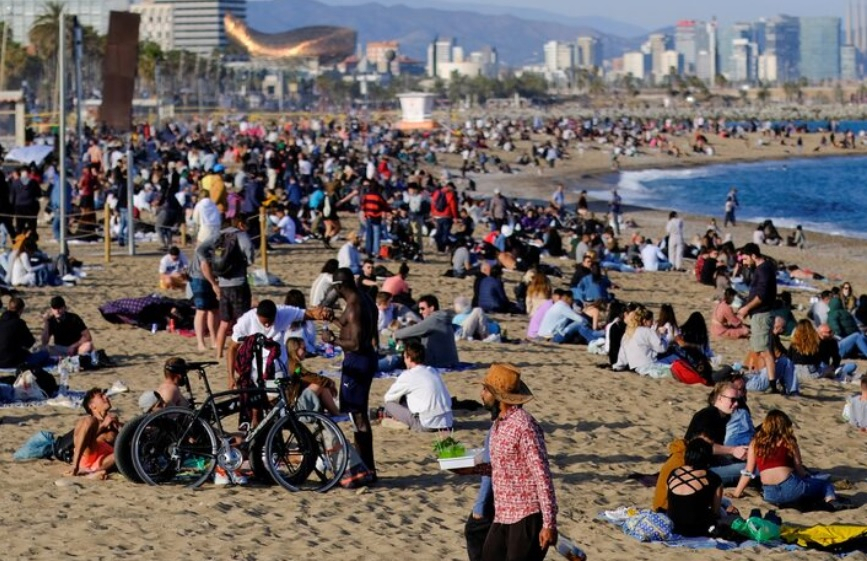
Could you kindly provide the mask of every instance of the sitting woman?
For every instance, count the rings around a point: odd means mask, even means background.
[[[829,509],[834,511],[846,508],[837,498],[833,485],[827,480],[811,477],[803,467],[798,443],[793,431],[791,419],[781,410],[770,410],[749,447],[746,466],[732,495],[735,498],[740,498],[757,469],[761,480],[764,498],[768,503],[780,507],[802,506],[822,500]]]
[[[528,272],[525,276],[527,283],[526,298],[525,298],[527,314],[532,317],[541,304],[550,299],[553,291],[551,283],[547,275],[534,269]]]
[[[805,318],[798,322],[792,336],[789,351],[789,357],[794,364],[795,375],[801,380],[829,376],[833,377],[835,369],[840,366],[841,360],[838,344],[835,338],[829,334],[825,337],[820,337],[819,333],[811,320]],[[819,328],[827,333],[828,325]]]
[[[674,524],[673,531],[677,534],[688,537],[707,536],[711,535],[712,529],[717,523],[721,513],[723,486],[720,477],[710,470],[711,461],[713,456],[713,445],[703,437],[696,437],[687,443],[684,458],[685,464],[673,470],[667,478],[667,499],[668,503],[667,514]]]
[[[750,328],[733,312],[732,303],[737,294],[735,290],[731,288],[726,288],[723,297],[718,303],[713,312],[711,323],[711,334],[716,338],[737,339],[748,338],[750,334]]]
[[[316,344],[316,338],[317,334],[315,321],[303,319],[302,320],[291,324],[287,333],[288,337],[296,337],[304,339],[307,355],[315,355],[317,351]],[[307,308],[304,295],[299,289],[291,289],[287,293],[284,299],[284,305],[298,308],[303,310]]]
[[[691,420],[684,439],[689,441],[702,434],[706,435],[712,442],[713,457],[711,461],[711,470],[720,477],[724,485],[737,483],[741,470],[745,467],[745,460],[747,453],[747,446],[725,446],[727,425],[734,411],[740,404],[741,395],[733,383],[729,381],[717,383],[708,398],[708,406],[696,413]]]
[[[674,310],[671,304],[666,303],[661,305],[658,317],[654,325],[655,329],[662,340],[666,344],[673,342],[679,336],[680,332]]]
[[[647,375],[652,374],[655,368],[667,365],[674,361],[676,355],[669,355],[670,360],[662,362],[660,358],[668,349],[653,328],[653,313],[645,308],[641,308],[627,321],[627,328],[621,343],[619,363],[626,363],[630,369],[640,374]]]
[[[594,261],[590,266],[590,273],[584,276],[573,290],[574,299],[586,303],[598,301],[598,300],[609,301],[612,297],[608,290],[614,286],[607,276],[602,271],[599,263]]]
[[[299,398],[298,408],[303,410],[318,409],[320,404],[330,415],[339,415],[340,411],[335,402],[337,391],[335,382],[329,378],[316,374],[308,370],[303,366],[302,361],[306,356],[306,350],[305,341],[298,337],[289,337],[286,341],[287,353],[289,357],[288,370],[290,374],[296,374],[301,376],[303,390],[307,390],[317,398],[319,403],[312,399],[305,400],[303,394]]]

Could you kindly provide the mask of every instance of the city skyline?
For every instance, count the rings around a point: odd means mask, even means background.
[[[671,26],[681,19],[710,20],[715,17],[724,24],[768,18],[781,13],[802,17],[825,16],[844,17],[848,10],[849,0],[834,0],[822,3],[794,0],[767,2],[756,2],[752,0],[729,0],[724,3],[697,3],[691,0],[668,0],[663,3],[650,3],[645,0],[614,0],[604,3],[577,2],[573,4],[565,3],[560,0],[498,0],[494,2],[483,0],[470,0],[463,2],[445,0],[319,0],[326,4],[335,5],[354,5],[374,2],[386,5],[403,5],[416,8],[426,7],[448,9],[464,9],[471,12],[478,7],[484,7],[488,10],[502,8],[504,13],[510,8],[524,10],[520,17],[530,17],[526,10],[542,10],[572,17],[600,17],[636,26],[648,31]],[[262,0],[248,0],[253,2]]]

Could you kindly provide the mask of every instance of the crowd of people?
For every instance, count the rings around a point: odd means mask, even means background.
[[[383,425],[416,432],[451,431],[458,423],[444,372],[462,367],[457,341],[472,340],[493,345],[509,342],[501,321],[527,321],[526,340],[535,344],[581,345],[607,356],[610,369],[655,377],[686,372],[713,389],[707,404],[693,419],[660,475],[659,508],[666,509],[681,535],[703,535],[737,509],[722,496],[725,485],[734,499],[760,481],[766,501],[780,507],[813,500],[834,511],[849,506],[825,480],[811,476],[804,467],[788,415],[774,409],[756,429],[745,402],[748,390],[798,395],[800,380],[852,376],[843,359],[867,354],[867,299],[855,299],[850,283],[821,294],[807,318],[796,321],[788,293],[777,291],[778,266],[762,249],[769,237],[739,248],[712,223],[704,236],[687,241],[683,219],[673,211],[659,236],[626,235],[620,195],[612,191],[606,216],[590,213],[585,191],[572,209],[563,184],[557,185],[549,201],[520,201],[496,190],[488,197],[478,196],[466,172],[509,164],[481,158],[488,143],[504,149],[540,130],[552,138],[513,164],[548,168],[586,143],[611,143],[625,156],[642,147],[666,146],[664,135],[713,128],[713,123],[673,123],[548,121],[481,121],[467,123],[461,133],[403,134],[386,127],[306,121],[288,123],[279,131],[229,126],[215,122],[137,129],[132,171],[115,141],[91,142],[80,176],[67,187],[76,206],[70,224],[60,224],[54,205],[54,234],[67,227],[77,236],[97,234],[93,211],[108,205],[116,223],[111,235],[123,246],[133,220],[139,233],[151,226],[164,252],[157,269],[160,289],[186,291],[195,309],[194,329],[198,348],[225,359],[227,388],[242,388],[285,374],[303,378],[306,406],[351,418],[354,444],[361,461],[342,481],[346,488],[376,484],[379,476],[374,454],[370,391],[376,373],[400,372],[383,399]],[[479,398],[493,416],[483,464],[460,473],[483,476],[481,492],[465,527],[471,559],[541,559],[557,539],[557,506],[541,425],[521,407],[533,397],[517,366],[495,362],[487,371]],[[36,341],[21,319],[25,301],[11,297],[0,321],[0,367],[43,366],[58,358],[95,353],[90,331],[58,295],[46,315],[39,352],[30,352]],[[247,278],[262,244],[285,252],[297,244],[319,244],[330,253],[308,293],[290,289],[281,303],[255,296]],[[617,299],[631,272],[682,274],[694,258],[696,280],[718,291],[714,310],[696,310],[681,324],[667,302],[655,313],[646,305]],[[104,391],[93,389],[84,396],[85,415],[76,426],[73,474],[104,475],[114,468],[111,445],[120,424]],[[461,280],[462,294],[446,303],[438,294],[413,291],[413,268],[435,255],[451,263],[442,275]],[[138,403],[144,413],[168,405],[187,405],[178,385],[186,364],[177,357],[166,362],[159,387],[143,393]],[[336,348],[343,352],[338,381],[305,368],[305,359]],[[719,339],[749,341],[742,364],[721,365],[710,346]],[[867,378],[861,378],[861,394],[847,402],[852,425],[867,431]],[[31,184],[35,172],[57,192],[56,174],[50,161],[43,169],[20,170],[12,187],[18,192]],[[438,152],[462,155],[462,178],[431,171]],[[261,373],[244,346],[256,334],[273,342]],[[727,195],[724,226],[736,223],[737,190]],[[133,216],[127,215],[127,176],[134,173]],[[244,473],[217,473],[217,482],[242,484]],[[14,258],[33,253],[37,237],[29,234]],[[23,222],[0,230],[35,232],[35,225]],[[521,275],[510,295],[504,277],[506,273]],[[188,225],[189,241],[179,238],[181,223]],[[264,231],[259,224],[262,208],[268,217]],[[189,255],[179,248],[193,242]]]

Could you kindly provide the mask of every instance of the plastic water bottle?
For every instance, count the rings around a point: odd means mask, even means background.
[[[151,328],[151,333],[155,335],[158,329],[158,324],[156,323],[152,323]]]
[[[586,553],[571,540],[567,536],[560,535],[558,541],[556,548],[558,553],[559,553],[569,561],[586,561],[587,557]]]
[[[64,361],[61,361],[58,366],[59,376],[60,380],[58,393],[61,395],[66,395],[68,390],[69,374],[69,370],[67,366]]]

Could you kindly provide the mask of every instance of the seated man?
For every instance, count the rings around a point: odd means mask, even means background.
[[[867,432],[867,373],[860,378],[860,394],[852,397],[848,400],[847,404],[849,412],[849,423],[862,432]]]
[[[451,408],[452,398],[440,374],[424,364],[425,360],[425,348],[419,341],[408,341],[405,346],[403,357],[407,368],[396,380],[384,396],[386,412],[397,421],[415,431],[428,431],[451,430],[453,422],[453,416]]]
[[[667,261],[667,257],[658,246],[654,244],[650,238],[646,238],[644,245],[641,247],[640,254],[644,271],[668,271],[673,267],[672,263]]]
[[[564,344],[581,342],[588,343],[596,339],[603,338],[606,334],[601,330],[597,331],[592,329],[585,317],[573,310],[574,296],[570,290],[556,289],[554,293],[560,297],[546,312],[539,327],[538,336],[549,339],[558,344]]]
[[[478,289],[478,306],[484,311],[488,313],[521,313],[521,311],[515,303],[511,302],[506,294],[502,278],[502,267],[496,265],[490,268],[490,273],[484,276],[479,280]]]
[[[273,228],[273,232],[268,238],[269,242],[275,244],[296,244],[296,224],[293,218],[287,212],[285,207],[281,205],[276,208],[276,215],[277,223]]]
[[[189,263],[187,259],[176,246],[172,246],[167,254],[161,258],[159,265],[160,285],[160,289],[173,289],[182,290],[186,288],[187,281],[188,277]]]
[[[74,476],[83,475],[96,478],[104,479],[110,471],[115,470],[115,462],[113,445],[116,437],[122,425],[115,414],[110,413],[112,406],[111,402],[105,391],[99,388],[92,388],[84,396],[82,405],[87,415],[79,419],[74,430],[74,452],[71,471],[67,474]]]
[[[419,323],[398,329],[394,334],[395,340],[404,340],[412,338],[420,338],[425,350],[426,364],[436,368],[449,368],[459,365],[459,359],[454,337],[454,332],[451,325],[451,314],[446,311],[440,311],[438,299],[432,295],[424,295],[419,300],[418,309],[423,319]],[[392,371],[402,366],[402,358],[398,355],[393,355],[379,360],[379,370],[385,372]]]
[[[352,230],[346,234],[346,241],[343,246],[339,249],[337,258],[340,268],[349,268],[355,276],[362,272],[361,259],[358,249],[361,245],[361,241],[358,235],[357,231]]]
[[[94,349],[91,333],[81,318],[76,314],[68,311],[63,296],[54,296],[50,302],[50,313],[45,314],[41,339],[41,346],[53,357],[60,357],[80,355],[89,355]],[[52,337],[54,341],[54,345],[48,345]]]

